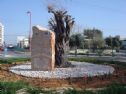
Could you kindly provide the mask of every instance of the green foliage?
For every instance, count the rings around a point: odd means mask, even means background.
[[[46,94],[60,94],[54,90],[44,90],[40,88],[36,88],[29,85],[29,84],[22,81],[19,81],[15,82],[0,82],[0,94],[16,94],[16,91],[24,88],[27,90],[25,90],[26,94],[41,94],[39,93]],[[69,89],[64,91],[63,94],[125,94],[126,90],[126,87],[125,86],[120,84],[114,84],[116,83],[112,84],[105,88],[106,89],[92,91],[90,90],[83,90]]]
[[[103,54],[103,50],[97,50],[97,52],[98,56],[102,56]]]
[[[73,61],[84,62],[88,62],[98,64],[103,64],[103,60],[101,63],[101,61],[94,58],[68,58],[69,61]]]
[[[113,84],[109,86],[102,90],[97,90],[93,91],[89,90],[91,91],[87,90],[79,90],[73,89],[69,89],[63,92],[65,93],[62,94],[126,94],[126,87],[125,87],[121,85],[115,84]]]
[[[25,89],[23,88],[27,89],[25,90],[26,94],[41,94],[39,93],[46,94],[56,94],[56,92],[52,90],[43,90],[39,88],[35,88],[31,86],[27,83],[22,81],[18,81],[16,82],[0,82],[0,94],[16,94],[16,91],[21,89]]]
[[[72,58],[68,58],[69,61],[73,61],[82,62],[87,62],[95,64],[114,64],[123,69],[125,69],[126,67],[126,63],[121,62],[117,61],[111,61],[99,60],[94,58],[86,57],[82,57],[78,58],[76,57],[74,58],[73,56]]]
[[[106,45],[107,45],[113,49],[115,48],[118,49],[121,47],[121,42],[119,36],[112,37],[110,36],[106,38],[105,39]]]
[[[94,52],[95,49],[104,47],[104,41],[102,31],[98,29],[92,28],[94,29],[85,29],[84,31],[84,35],[86,38],[85,43],[85,47],[92,48]],[[87,44],[87,42],[88,42],[88,43]]]
[[[28,84],[22,81],[17,81],[19,82],[0,82],[0,94],[16,94],[16,91],[20,89],[24,88],[28,86]]]
[[[113,84],[109,86],[103,90],[98,91],[98,94],[126,94],[126,87],[125,87],[121,85],[115,84]]]
[[[6,59],[0,59],[0,64],[12,64],[14,62],[21,62],[30,61],[30,58],[10,58]]]
[[[44,90],[40,88],[35,88],[31,87],[27,89],[27,92],[30,94],[41,94],[39,93],[46,94],[56,94],[56,92],[52,90]]]
[[[81,90],[71,89],[67,89],[69,90],[65,90],[63,94],[96,94],[91,91]]]
[[[76,58],[73,57],[72,58],[68,58],[69,61],[74,61],[83,62],[87,62],[95,64],[115,64],[121,67],[124,67],[125,63],[118,62],[114,61],[110,61],[98,60],[94,58],[86,57],[87,58],[83,57],[78,58],[74,57]]]
[[[88,52],[87,50],[86,55],[89,56],[89,51]]]
[[[85,29],[84,31],[84,35],[87,36],[88,39],[93,39],[94,37],[97,38],[102,38],[103,36],[102,31],[98,29],[92,28],[94,29]]]
[[[69,45],[72,49],[72,47],[82,48],[83,46],[83,36],[82,35],[78,33],[79,34],[75,34],[71,35],[69,43]]]
[[[0,62],[0,64],[11,64],[11,62],[5,59],[1,59]]]

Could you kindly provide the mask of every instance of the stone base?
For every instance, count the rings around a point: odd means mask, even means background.
[[[112,74],[114,72],[114,68],[110,66],[105,65],[101,65],[82,62],[74,62],[71,64],[75,66],[74,67],[62,68],[56,68],[52,71],[33,71],[31,68],[31,63],[27,64],[20,65],[14,66],[10,68],[10,71],[16,74],[28,77],[43,78],[60,78],[60,79],[64,78],[68,78],[73,77],[73,78],[77,77],[75,78],[79,77],[92,76],[108,74]]]

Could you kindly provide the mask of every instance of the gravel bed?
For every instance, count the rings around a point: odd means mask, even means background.
[[[28,77],[44,78],[62,78],[77,77],[92,76],[101,75],[108,74],[112,74],[114,72],[114,68],[110,66],[104,65],[93,64],[84,62],[70,62],[76,67],[66,68],[56,68],[52,71],[35,71],[31,69],[31,63],[24,64],[20,65],[17,65],[12,67],[11,66],[9,70],[14,73],[20,75]]]

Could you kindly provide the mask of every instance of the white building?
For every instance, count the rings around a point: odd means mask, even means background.
[[[19,36],[18,35],[17,40],[18,47],[23,48],[28,48],[29,46],[29,39],[24,36]]]
[[[0,46],[3,46],[4,44],[4,25],[3,27],[2,23],[0,23]]]

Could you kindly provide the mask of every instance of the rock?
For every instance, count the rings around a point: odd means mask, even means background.
[[[32,65],[31,63],[32,67],[32,70],[44,70],[42,71],[52,70],[54,69],[55,61],[55,35],[53,31],[52,33],[52,31],[42,27],[38,26],[33,26],[33,34],[31,44],[31,55]]]
[[[21,89],[17,91],[16,90],[16,94],[29,94],[26,92],[27,90],[28,89],[24,88],[22,89]]]

